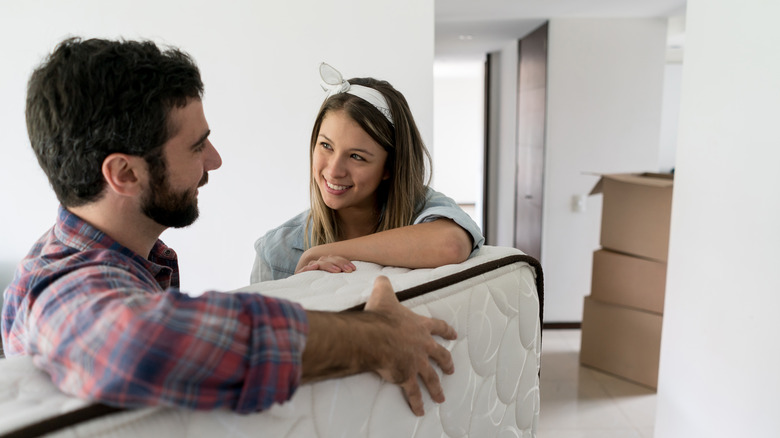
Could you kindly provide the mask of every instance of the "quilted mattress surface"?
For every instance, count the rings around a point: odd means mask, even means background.
[[[342,310],[362,305],[370,294],[374,278],[379,275],[387,275],[403,303],[417,313],[443,319],[455,328],[459,336],[455,341],[438,340],[453,354],[456,372],[452,375],[441,375],[446,401],[439,405],[424,394],[426,416],[414,417],[399,388],[370,373],[302,385],[289,402],[258,414],[238,415],[225,410],[205,412],[171,408],[153,408],[117,411],[63,394],[54,387],[46,374],[34,368],[30,359],[25,357],[0,360],[0,437],[35,436],[45,433],[59,437],[126,437],[149,436],[182,437],[466,437],[532,437],[536,435],[539,411],[539,374],[541,347],[541,269],[536,261],[515,249],[485,246],[476,256],[461,264],[431,269],[410,270],[357,262],[357,271],[347,274],[330,274],[319,271],[305,273],[283,280],[254,284],[241,289],[295,300],[312,310]]]

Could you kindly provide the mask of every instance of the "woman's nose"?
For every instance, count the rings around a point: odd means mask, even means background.
[[[334,156],[328,161],[328,165],[327,169],[330,176],[336,178],[345,176],[347,172],[346,169],[346,161],[343,157]]]

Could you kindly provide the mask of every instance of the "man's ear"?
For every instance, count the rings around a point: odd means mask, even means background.
[[[146,163],[143,158],[120,153],[112,153],[103,160],[102,173],[110,189],[121,196],[134,196],[142,192],[142,182],[146,176]]]

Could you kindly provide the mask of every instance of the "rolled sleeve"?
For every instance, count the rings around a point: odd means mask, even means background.
[[[79,270],[59,280],[57,286],[42,294],[33,307],[30,325],[33,329],[30,352],[38,366],[48,371],[57,385],[67,393],[121,407],[170,406],[207,410],[224,407],[240,413],[248,413],[268,409],[272,404],[287,401],[300,384],[302,354],[308,332],[306,313],[298,304],[257,294],[207,292],[194,298],[173,288],[153,294],[142,283],[122,269],[101,266]]]
[[[442,194],[429,188],[426,198],[425,205],[415,219],[414,224],[429,222],[442,218],[446,218],[452,220],[467,232],[472,237],[472,250],[468,258],[470,258],[477,253],[484,243],[484,237],[479,227],[469,215],[462,209],[457,204],[454,200]]]

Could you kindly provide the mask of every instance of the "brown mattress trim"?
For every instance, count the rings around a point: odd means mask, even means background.
[[[90,405],[31,424],[2,435],[0,435],[1,438],[28,438],[39,437],[48,434],[82,423],[117,412],[127,410],[124,408],[119,408],[98,403]]]
[[[397,292],[396,295],[401,302],[444,288],[514,263],[526,263],[535,269],[535,278],[536,288],[540,306],[539,311],[540,324],[543,324],[543,306],[544,290],[543,271],[540,262],[533,257],[523,254],[517,254],[486,262],[468,269]],[[360,311],[365,307],[365,303],[361,303],[344,311]]]

